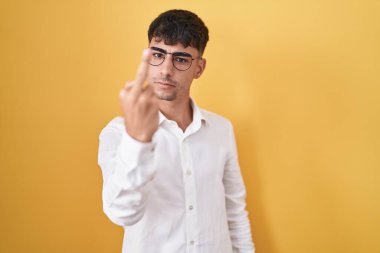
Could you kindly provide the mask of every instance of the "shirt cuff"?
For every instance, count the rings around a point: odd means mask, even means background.
[[[130,164],[135,166],[144,162],[145,161],[153,158],[155,145],[153,141],[147,143],[138,141],[130,136],[128,134],[126,131],[123,131],[120,145],[118,149],[118,154],[121,159],[124,163]]]

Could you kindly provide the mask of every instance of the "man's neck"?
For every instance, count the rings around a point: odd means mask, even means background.
[[[183,132],[190,125],[193,119],[193,110],[191,105],[190,98],[186,98],[188,99],[184,99],[171,101],[160,100],[159,102],[159,106],[161,113],[163,113],[167,119],[175,121],[182,130]]]

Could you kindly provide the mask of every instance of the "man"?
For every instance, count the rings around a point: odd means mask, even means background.
[[[148,32],[149,48],[145,50],[135,80],[127,83],[120,93],[120,100],[123,116],[115,118],[101,131],[98,161],[103,173],[103,201],[104,211],[111,221],[125,228],[123,252],[138,253],[183,253],[187,252],[202,253],[254,253],[254,247],[251,237],[250,225],[245,207],[245,190],[238,163],[234,136],[231,123],[220,116],[199,108],[190,97],[190,87],[193,80],[201,76],[206,66],[206,61],[202,56],[208,40],[208,30],[201,19],[192,12],[181,10],[171,10],[161,14],[151,24]]]

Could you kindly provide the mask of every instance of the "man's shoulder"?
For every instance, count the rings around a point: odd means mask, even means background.
[[[227,118],[221,115],[211,111],[201,108],[200,109],[200,110],[205,119],[207,123],[210,123],[210,125],[215,125],[220,127],[221,126],[232,127],[232,125],[231,121]]]
[[[122,132],[124,129],[124,118],[120,116],[116,116],[118,117],[115,117],[108,122],[106,126],[102,129],[101,134],[103,133],[110,132],[118,132],[122,133]]]

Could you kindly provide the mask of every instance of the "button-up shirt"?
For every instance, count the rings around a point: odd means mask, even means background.
[[[101,131],[100,138],[98,162],[102,170],[103,178],[103,210],[112,222],[124,227],[123,253],[253,253],[254,249],[246,207],[245,197],[246,193],[238,162],[234,135],[231,123],[226,119],[214,113],[201,109],[192,101],[193,121],[183,132],[175,122],[168,119],[160,112],[159,127],[150,143],[142,143],[129,136],[125,129],[123,117],[116,117]]]

